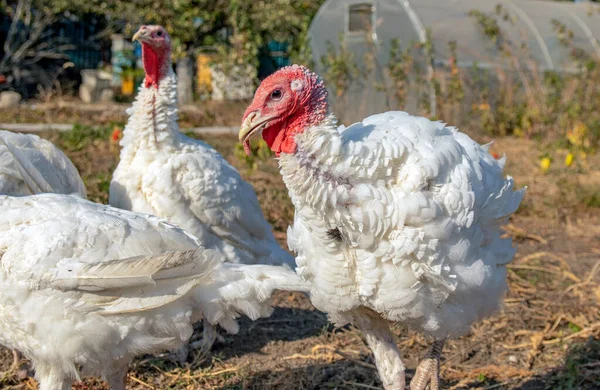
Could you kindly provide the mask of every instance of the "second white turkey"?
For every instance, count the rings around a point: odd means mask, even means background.
[[[120,162],[114,173],[110,187],[109,203],[118,208],[151,214],[165,218],[199,239],[204,247],[218,249],[226,261],[236,263],[285,265],[295,268],[294,257],[279,246],[272,232],[270,224],[265,220],[253,187],[242,179],[236,169],[208,144],[188,137],[179,131],[177,119],[177,78],[172,68],[171,57],[171,38],[162,26],[142,26],[133,38],[141,42],[145,79],[132,106],[128,111],[129,117],[121,142]],[[205,324],[203,354],[210,348],[216,336],[215,330]],[[186,360],[187,352],[182,350],[178,353],[180,361]]]
[[[84,375],[98,375],[108,381],[112,390],[124,390],[128,364],[135,355],[181,347],[193,333],[193,323],[201,319],[235,333],[238,328],[236,319],[241,313],[253,319],[270,315],[271,311],[268,300],[274,289],[305,291],[304,283],[289,269],[279,266],[222,263],[223,253],[201,247],[198,239],[161,219],[151,216],[113,208],[68,195],[45,194],[22,197],[0,196],[0,344],[22,351],[33,362],[41,390],[69,390],[73,380],[78,380]]]
[[[124,130],[119,164],[114,173],[110,188],[109,203],[114,207],[152,214],[165,218],[199,238],[206,247],[219,247],[227,256],[227,260],[236,263],[288,264],[291,268],[295,266],[293,257],[279,246],[272,233],[270,224],[265,220],[254,190],[218,152],[204,142],[187,137],[179,131],[177,120],[177,78],[173,71],[171,63],[171,38],[162,26],[142,26],[134,37],[142,43],[143,60],[146,77],[132,106],[128,111],[130,117]]]

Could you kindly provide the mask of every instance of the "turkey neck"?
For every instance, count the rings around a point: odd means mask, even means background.
[[[326,213],[327,209],[335,208],[337,204],[349,202],[349,196],[352,186],[349,179],[339,168],[339,164],[342,163],[341,150],[342,144],[340,134],[337,129],[335,116],[330,115],[317,126],[312,127],[294,136],[297,147],[296,152],[292,154],[282,153],[279,159],[280,170],[284,181],[289,191],[292,201],[296,207],[303,206],[308,206],[320,213]]]
[[[171,61],[167,60],[166,70],[157,83],[148,83],[148,78],[140,88],[132,107],[128,109],[129,119],[123,133],[121,158],[125,157],[132,149],[147,148],[157,149],[175,146],[178,142],[180,134],[177,121],[178,117],[177,96],[177,78],[171,66]]]

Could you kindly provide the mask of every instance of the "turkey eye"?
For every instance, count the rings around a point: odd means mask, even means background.
[[[160,31],[158,31],[157,34],[157,36],[162,36],[162,32]]]
[[[271,94],[271,99],[274,100],[279,100],[281,99],[283,94],[282,94],[281,90],[277,89],[278,90],[274,90]]]

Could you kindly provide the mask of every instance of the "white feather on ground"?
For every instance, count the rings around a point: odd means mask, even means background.
[[[275,266],[222,263],[223,253],[203,248],[196,238],[158,218],[93,203],[71,196],[47,194],[26,197],[0,196],[0,343],[21,351],[33,361],[42,390],[70,389],[71,381],[80,377],[77,366],[81,364],[83,375],[99,375],[109,381],[112,389],[123,389],[127,365],[135,355],[180,347],[193,333],[193,322],[203,319],[214,325],[219,324],[232,333],[238,331],[236,319],[242,313],[253,319],[272,313],[267,301],[274,289],[306,291],[306,286],[291,270]]]

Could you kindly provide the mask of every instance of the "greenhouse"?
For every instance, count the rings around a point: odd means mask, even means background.
[[[340,115],[346,121],[355,121],[373,113],[400,108],[415,109],[418,99],[429,101],[430,113],[435,117],[435,99],[436,89],[432,82],[424,96],[418,97],[411,91],[402,105],[390,90],[396,88],[390,73],[390,56],[395,45],[402,50],[411,49],[411,61],[418,66],[419,75],[409,77],[427,79],[440,78],[439,82],[444,83],[445,76],[452,67],[486,69],[491,73],[501,74],[515,68],[540,71],[577,72],[582,54],[592,57],[600,57],[600,7],[587,1],[578,3],[528,0],[456,0],[450,1],[428,0],[411,1],[405,0],[327,0],[313,19],[309,33],[315,67],[326,79],[334,106],[347,108]],[[357,69],[343,67],[350,62],[355,62]]]

